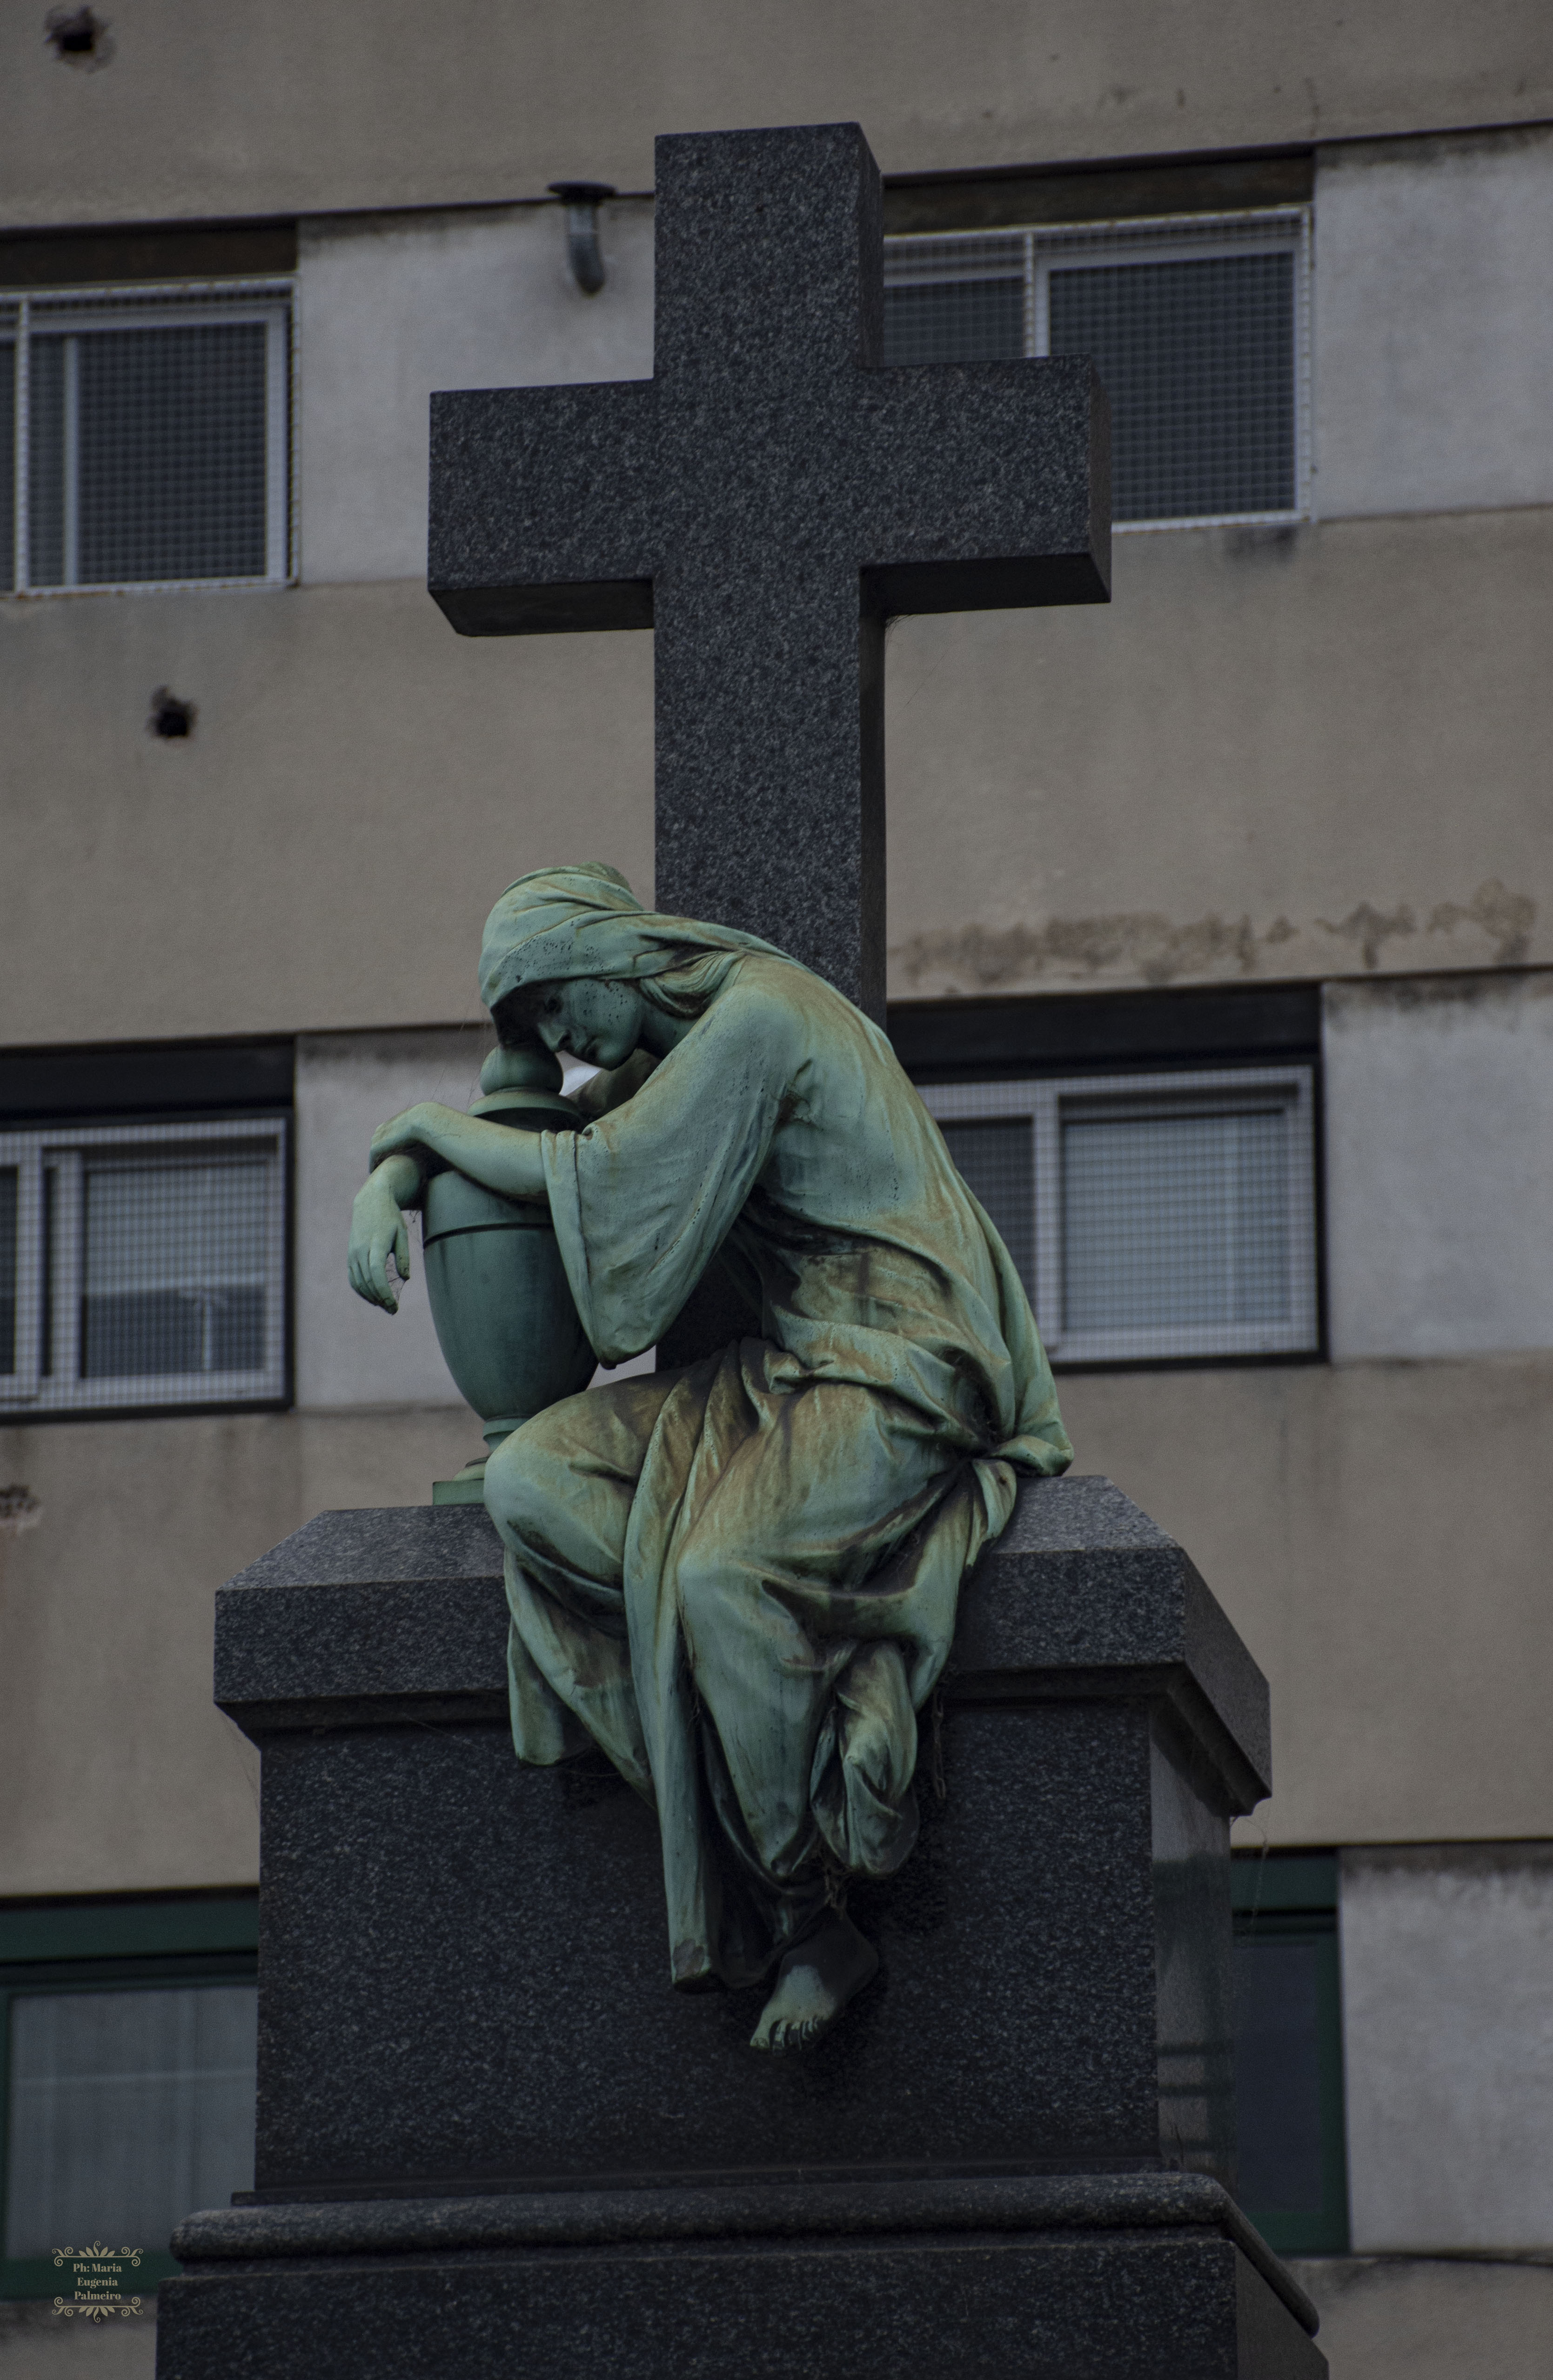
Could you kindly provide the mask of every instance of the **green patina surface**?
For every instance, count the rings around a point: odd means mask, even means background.
[[[378,1168],[358,1202],[351,1279],[363,1294],[392,1303],[384,1264],[405,1202],[439,1164],[504,1197],[547,1207],[566,1281],[591,1350],[611,1365],[654,1346],[714,1260],[732,1272],[747,1305],[746,1335],[689,1369],[634,1377],[552,1402],[504,1438],[487,1464],[484,1497],[506,1548],[513,1727],[519,1757],[547,1765],[597,1742],[659,1811],[673,1980],[752,1983],[840,1902],[847,1877],[892,1873],[916,1840],[916,1718],[949,1656],[961,1579],[1012,1512],[1019,1472],[1060,1473],[1072,1456],[1023,1284],[881,1032],[826,983],[752,936],[643,912],[613,870],[578,867],[519,880],[487,926],[480,988],[506,1038],[526,1033],[598,1062],[587,1129],[532,1132],[429,1104],[394,1121],[373,1141]]]

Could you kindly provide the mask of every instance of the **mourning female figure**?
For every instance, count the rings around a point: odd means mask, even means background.
[[[770,1985],[752,2046],[789,2051],[815,2041],[875,1972],[876,1953],[846,1914],[847,1880],[892,1874],[916,1840],[916,1718],[949,1656],[961,1580],[1012,1512],[1018,1472],[1060,1473],[1072,1456],[1023,1284],[882,1033],[823,980],[750,934],[644,911],[615,870],[589,864],[529,874],[505,892],[486,926],[479,988],[504,1042],[537,1038],[598,1068],[586,1130],[530,1133],[425,1103],[382,1127],[354,1217],[349,1275],[359,1294],[393,1310],[389,1257],[408,1270],[404,1217],[428,1165],[440,1162],[511,1198],[546,1202],[588,1340],[608,1366],[652,1347],[718,1257],[748,1302],[746,1335],[689,1367],[629,1377],[563,1400],[514,1431],[487,1464],[485,1501],[505,1546],[512,1725],[519,1758],[550,1765],[597,1742],[659,1815],[674,1985]]]

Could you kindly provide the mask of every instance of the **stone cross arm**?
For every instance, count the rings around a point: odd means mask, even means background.
[[[460,486],[467,499],[433,540],[431,591],[461,633],[487,635],[652,626],[662,610],[725,601],[773,576],[838,595],[864,613],[927,613],[1104,601],[1105,522],[1095,522],[1095,489],[1106,487],[1106,404],[1086,358],[858,370],[825,393],[830,403],[790,419],[755,392],[713,426],[678,408],[660,381],[449,394],[433,398],[433,457],[439,483]]]

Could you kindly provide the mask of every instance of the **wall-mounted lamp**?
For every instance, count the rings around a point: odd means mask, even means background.
[[[582,292],[592,297],[603,287],[606,276],[598,237],[598,210],[601,201],[616,195],[613,186],[589,181],[559,181],[547,186],[552,193],[565,205],[568,258],[576,282]]]

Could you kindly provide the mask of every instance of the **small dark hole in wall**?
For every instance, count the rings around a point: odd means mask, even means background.
[[[150,716],[147,722],[148,732],[164,740],[186,738],[191,735],[197,716],[197,706],[176,697],[165,686],[161,686],[152,696]]]
[[[45,37],[59,57],[75,66],[105,66],[114,52],[106,23],[96,16],[89,6],[71,10],[54,8],[45,20]]]

